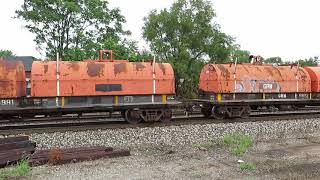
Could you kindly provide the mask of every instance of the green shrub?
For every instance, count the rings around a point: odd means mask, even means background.
[[[232,154],[237,155],[237,156],[242,154],[246,152],[249,147],[251,147],[253,142],[251,137],[248,135],[246,135],[238,133],[234,133],[232,134],[228,134],[223,137],[223,143],[231,147],[231,150]]]

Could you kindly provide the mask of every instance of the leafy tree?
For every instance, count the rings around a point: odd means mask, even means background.
[[[152,53],[145,50],[140,52],[135,41],[132,41],[125,39],[122,41],[118,43],[116,43],[116,41],[109,38],[105,40],[103,46],[104,49],[109,49],[113,50],[114,58],[117,59],[129,60],[133,61],[148,60],[153,59]]]
[[[87,0],[83,1],[77,0],[24,0],[24,3],[21,7],[21,9],[16,11],[17,17],[23,19],[26,23],[26,28],[31,32],[35,34],[35,41],[39,49],[45,49],[46,55],[50,58],[54,58],[57,52],[65,60],[71,59],[78,60],[85,58],[92,58],[98,54],[96,52],[108,43],[111,46],[117,43],[121,42],[121,36],[131,33],[123,30],[122,25],[125,21],[118,8],[113,9],[108,7],[108,2],[103,0]]]
[[[270,64],[283,64],[283,62],[281,58],[282,57],[269,57],[271,58],[267,58],[264,62]]]
[[[317,66],[319,62],[319,57],[317,56],[313,57],[311,57],[307,59],[301,60],[299,60],[295,63],[298,63],[302,66]]]
[[[231,49],[230,55],[232,56],[231,59],[232,57],[231,61],[235,61],[237,58],[237,62],[244,62],[249,63],[249,61],[250,51],[245,50],[241,50],[239,45],[234,45]]]
[[[222,62],[226,60],[230,52],[230,48],[229,48],[233,41],[231,37],[220,31],[218,24],[214,23],[214,18],[216,15],[210,2],[206,0],[178,0],[168,9],[164,9],[159,12],[155,10],[151,11],[149,15],[144,20],[143,35],[147,42],[149,42],[151,50],[162,59],[172,64],[175,70],[178,88],[177,93],[184,96],[195,97],[197,90],[198,77],[202,66],[198,65],[205,59],[211,62]],[[182,82],[178,80],[183,79],[183,84]]]
[[[0,57],[4,57],[13,56],[13,55],[12,51],[8,50],[0,50]]]

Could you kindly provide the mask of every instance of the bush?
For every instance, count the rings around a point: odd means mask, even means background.
[[[246,152],[249,147],[251,147],[252,143],[253,143],[252,138],[248,135],[246,135],[238,133],[234,133],[232,134],[228,134],[223,137],[223,142],[227,145],[231,147],[231,150],[232,154],[237,155],[241,155]]]

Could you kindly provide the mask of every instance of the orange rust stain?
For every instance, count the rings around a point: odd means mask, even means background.
[[[220,74],[224,77],[229,78],[230,76],[230,74],[229,69],[228,69],[220,64],[217,64],[217,66],[220,70],[222,74]]]
[[[283,79],[283,77],[279,68],[274,67],[274,68],[279,76]]]
[[[249,68],[244,67],[246,68],[244,68],[247,73],[250,73],[248,69]],[[259,67],[258,69],[260,70]]]
[[[256,70],[260,72],[262,72],[262,70],[257,66],[256,65],[255,70]]]
[[[272,67],[267,67],[269,66],[265,67],[264,66],[264,70],[272,77],[273,76],[273,72],[271,68]]]

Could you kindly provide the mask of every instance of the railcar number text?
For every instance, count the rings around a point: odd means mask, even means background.
[[[12,99],[4,99],[0,100],[0,105],[5,106],[13,106],[14,104],[14,100]]]

